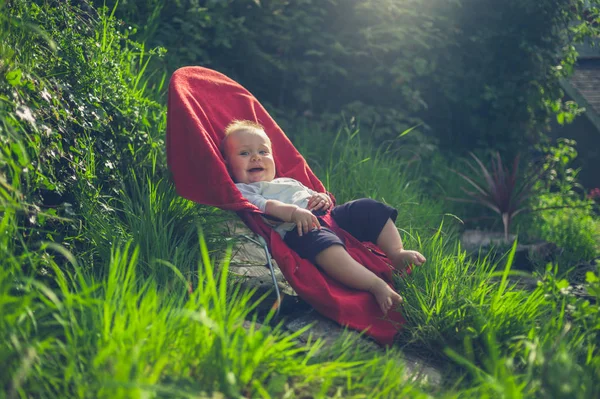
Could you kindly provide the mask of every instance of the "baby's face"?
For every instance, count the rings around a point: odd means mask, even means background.
[[[273,180],[276,172],[275,165],[272,153],[270,140],[264,132],[256,129],[244,129],[233,132],[228,136],[225,148],[225,152],[226,162],[230,173],[233,179],[236,183],[248,183]]]

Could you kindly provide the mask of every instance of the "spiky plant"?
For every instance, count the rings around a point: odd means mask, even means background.
[[[469,190],[463,187],[460,188],[467,194],[468,198],[449,198],[453,200],[463,202],[480,204],[496,212],[501,218],[503,223],[505,239],[508,240],[508,235],[512,221],[515,216],[529,208],[527,202],[534,192],[535,183],[545,172],[542,166],[533,166],[530,171],[520,174],[519,170],[520,156],[516,155],[513,161],[511,171],[505,166],[499,153],[497,151],[492,157],[491,172],[475,154],[469,153],[477,165],[467,162],[474,175],[469,176],[456,170],[452,170],[467,182],[473,190]]]

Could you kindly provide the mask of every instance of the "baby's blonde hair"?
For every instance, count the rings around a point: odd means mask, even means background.
[[[256,130],[260,131],[264,133],[264,127],[258,123],[253,121],[247,120],[235,120],[226,126],[225,131],[224,129],[225,136],[222,141],[220,146],[220,150],[223,156],[226,157],[226,143],[229,136],[233,133],[237,131],[244,130]]]
[[[225,129],[225,135],[227,136],[235,131],[246,129],[254,129],[264,131],[264,127],[258,123],[248,120],[233,120]]]

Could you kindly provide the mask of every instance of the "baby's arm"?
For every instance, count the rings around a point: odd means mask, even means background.
[[[317,218],[310,211],[291,204],[286,204],[276,200],[266,200],[265,214],[274,216],[286,222],[294,222],[297,226],[298,235],[301,236],[305,233],[307,233],[315,227],[320,229],[320,224]]]
[[[259,208],[263,212],[268,215],[273,216],[285,222],[296,223],[300,237],[303,233],[307,233],[315,227],[320,229],[320,224],[317,218],[308,210],[297,207],[296,205],[288,204],[275,200],[268,200],[261,194],[258,186],[240,183],[235,185],[242,195],[250,202]]]

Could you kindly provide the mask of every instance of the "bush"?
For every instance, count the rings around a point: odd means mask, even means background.
[[[545,167],[549,170],[545,178],[537,182],[537,189],[543,193],[534,198],[533,208],[538,210],[528,216],[523,222],[523,233],[534,238],[539,238],[557,244],[563,251],[559,260],[561,271],[565,271],[576,262],[589,261],[600,254],[600,221],[595,214],[594,209],[597,205],[591,199],[586,197],[585,191],[578,181],[577,177],[579,171],[571,167],[572,163],[577,156],[576,141],[565,139],[558,139],[555,144],[540,145],[538,149],[545,159]]]
[[[40,211],[71,218],[78,209],[76,191],[100,188],[103,195],[117,193],[122,186],[122,173],[134,164],[151,168],[164,164],[162,132],[165,125],[165,109],[148,96],[143,74],[148,55],[143,46],[129,40],[127,34],[117,31],[117,22],[104,12],[87,11],[63,2],[47,1],[39,3],[17,0],[3,7],[3,21],[7,29],[2,32],[2,42],[7,44],[2,55],[0,94],[4,100],[0,104],[2,151],[2,172],[32,206],[22,222],[29,227],[49,227],[51,239],[61,240],[60,225],[44,226],[46,218],[36,216]],[[33,240],[41,238],[35,229],[28,232]]]
[[[167,47],[169,54],[162,66],[170,72],[183,65],[202,65],[221,71],[243,84],[263,102],[281,110],[288,115],[311,115],[323,123],[322,130],[340,123],[339,114],[344,110],[362,122],[361,129],[382,140],[393,138],[406,129],[420,122],[417,113],[426,107],[417,79],[426,79],[433,72],[436,56],[428,51],[434,44],[440,46],[444,36],[436,26],[443,25],[444,16],[429,13],[434,6],[415,0],[401,2],[353,0],[341,2],[306,0],[290,2],[281,0],[264,1],[242,0],[169,2],[157,0],[151,2],[133,1],[121,2],[117,10],[118,15],[136,27],[139,36],[151,44]]]
[[[558,261],[561,267],[561,271],[565,271],[578,262],[588,262],[600,254],[600,221],[593,217],[592,206],[585,201],[567,200],[562,196],[548,194],[539,197],[538,206],[542,208],[561,207],[567,206],[572,208],[541,211],[532,216],[532,221],[529,232],[546,241],[554,243],[563,250]]]
[[[440,142],[443,147],[459,152],[484,147],[493,147],[507,153],[537,139],[555,113],[566,121],[579,111],[571,105],[562,103],[559,79],[569,75],[577,55],[572,45],[598,32],[593,22],[597,0],[584,2],[592,5],[584,12],[583,0],[535,1],[512,0],[501,2],[490,0],[401,0],[294,1],[278,0],[171,1],[159,0],[145,1],[121,0],[116,13],[134,26],[140,40],[167,48],[170,56],[161,61],[163,69],[170,72],[183,65],[203,65],[223,72],[239,81],[262,101],[293,115],[312,114],[317,120],[335,118],[344,110],[361,122],[360,131],[373,135],[378,141],[390,139],[424,119],[423,131]],[[96,0],[101,6],[105,0]]]
[[[504,155],[517,151],[525,144],[534,142],[547,127],[551,117],[558,113],[564,121],[576,112],[570,105],[561,103],[563,95],[558,81],[571,73],[577,54],[573,45],[588,35],[595,36],[593,23],[597,2],[574,0],[542,1],[530,0],[509,0],[500,3],[492,0],[460,0],[450,12],[451,30],[447,32],[455,43],[438,48],[440,68],[431,77],[435,83],[426,98],[430,104],[427,122],[440,132],[441,146],[464,150],[489,147],[501,150]]]

